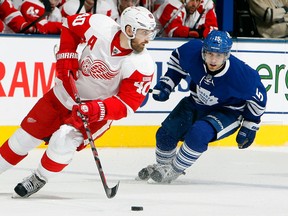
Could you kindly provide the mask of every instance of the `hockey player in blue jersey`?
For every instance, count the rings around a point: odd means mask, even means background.
[[[231,54],[232,40],[227,32],[213,30],[203,42],[199,40],[193,39],[173,51],[168,64],[168,69],[166,73],[159,81],[154,88],[153,98],[158,101],[165,101],[169,99],[169,95],[181,80],[189,76],[191,80],[189,84],[190,96],[184,97],[162,123],[156,134],[156,164],[150,165],[139,171],[138,175],[138,179],[152,181],[160,183],[169,183],[176,179],[200,157],[202,153],[206,151],[210,142],[222,139],[231,135],[239,129],[236,139],[239,149],[244,149],[250,146],[254,140],[256,133],[259,128],[260,118],[264,114],[267,98],[266,92],[265,88],[261,82],[258,72]],[[178,141],[184,141],[177,152],[176,148]]]

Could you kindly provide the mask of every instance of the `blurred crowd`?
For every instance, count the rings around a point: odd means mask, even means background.
[[[206,37],[209,32],[214,29],[218,29],[217,19],[215,11],[214,1],[210,0],[186,0],[182,1],[178,0],[96,0],[98,1],[90,0],[0,0],[0,33],[53,34],[60,34],[62,22],[67,16],[82,13],[97,13],[107,15],[120,24],[120,17],[123,10],[128,7],[141,5],[147,8],[154,14],[157,21],[157,26],[158,36],[165,37],[185,37],[202,38]]]
[[[257,29],[259,36],[266,38],[283,38],[288,37],[288,0],[248,0],[249,6],[250,11],[253,19],[255,19],[255,24],[256,22]]]
[[[60,34],[62,22],[67,16],[82,13],[97,13],[107,15],[120,24],[120,17],[123,10],[130,6],[136,6],[140,5],[145,7],[153,13],[157,22],[158,37],[205,38],[212,29],[218,29],[217,15],[215,9],[216,0],[0,0],[0,33],[53,34]],[[244,5],[242,1],[249,3],[250,7],[248,10],[251,17],[247,19],[256,23],[257,36],[269,38],[279,38],[288,36],[288,0],[240,0],[238,5]],[[249,23],[244,23],[243,26],[249,26]]]

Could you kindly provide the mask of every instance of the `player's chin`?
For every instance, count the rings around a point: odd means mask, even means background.
[[[190,15],[195,14],[193,13],[197,10],[196,9],[194,6],[193,8],[189,8],[189,13]]]
[[[218,65],[208,64],[208,68],[210,71],[214,71],[218,69],[220,67],[216,66]]]
[[[138,46],[134,46],[132,47],[134,51],[138,52],[138,53],[143,51],[145,47],[145,44],[139,44]]]

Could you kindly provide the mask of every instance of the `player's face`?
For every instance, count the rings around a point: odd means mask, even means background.
[[[210,71],[215,71],[221,68],[226,59],[226,54],[222,53],[210,52],[204,52],[205,60],[207,66]]]
[[[60,0],[51,0],[49,1],[52,9],[54,9],[60,2]]]
[[[134,51],[139,52],[143,51],[143,48],[144,50],[146,44],[148,44],[150,40],[153,40],[155,36],[155,32],[150,30],[140,29],[138,29],[136,33],[135,38],[131,40],[131,46]]]
[[[200,5],[200,0],[192,0],[188,1],[185,7],[188,14],[192,14],[197,10]]]

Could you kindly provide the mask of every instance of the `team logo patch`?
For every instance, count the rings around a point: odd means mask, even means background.
[[[81,108],[82,112],[88,113],[89,111],[89,109],[87,105],[82,105]]]
[[[120,72],[116,70],[116,71],[111,70],[108,65],[104,62],[100,60],[93,60],[89,57],[87,57],[82,61],[81,66],[83,75],[92,77],[95,79],[99,79],[110,80],[116,76],[116,75]]]

